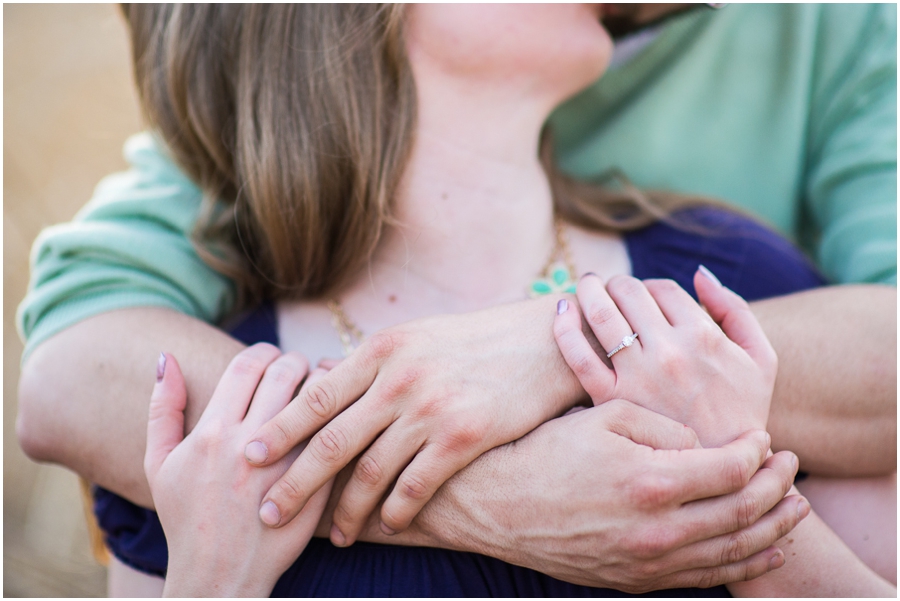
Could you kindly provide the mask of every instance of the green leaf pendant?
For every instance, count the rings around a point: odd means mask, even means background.
[[[555,263],[550,268],[544,277],[535,279],[531,284],[529,288],[529,297],[534,298],[555,293],[575,293],[577,284],[569,270],[563,263]]]

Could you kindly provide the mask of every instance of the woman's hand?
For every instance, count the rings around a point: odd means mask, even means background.
[[[363,452],[335,510],[330,540],[338,546],[354,543],[369,516],[396,480],[381,510],[382,529],[389,534],[405,529],[442,483],[487,450],[517,439],[573,405],[585,394],[559,354],[552,337],[552,298],[543,298],[461,315],[453,315],[417,320],[377,333],[254,435],[245,455],[257,466],[279,459],[298,442],[316,434],[286,475],[267,493],[265,501],[278,509],[277,515],[261,511],[261,518],[273,527],[288,523],[319,487]]]
[[[164,594],[168,596],[268,596],[279,576],[292,564],[308,543],[323,511],[331,487],[329,482],[310,501],[303,512],[285,528],[276,531],[261,524],[257,516],[261,497],[291,463],[292,455],[264,469],[252,468],[243,457],[243,449],[253,432],[287,405],[308,369],[307,361],[297,353],[282,354],[272,345],[258,344],[240,353],[228,367],[195,429],[184,438],[185,383],[179,366],[173,355],[161,354],[156,384],[151,398],[144,465],[154,502],[168,542],[169,564]],[[307,384],[323,374],[323,369],[312,372]]]
[[[765,429],[777,370],[777,357],[746,302],[710,276],[698,271],[694,280],[699,299],[706,306],[708,314],[679,286],[670,280],[648,280],[643,282],[631,277],[614,277],[605,288],[600,278],[591,274],[579,281],[577,297],[587,322],[603,349],[612,350],[635,331],[640,337],[611,356],[613,370],[584,335],[580,311],[561,300],[553,331],[560,349],[568,364],[597,405],[614,398],[626,399],[693,427],[704,446],[721,446],[749,429]]]

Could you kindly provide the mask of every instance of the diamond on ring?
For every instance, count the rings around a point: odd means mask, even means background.
[[[630,335],[626,335],[618,346],[611,350],[607,355],[608,358],[611,358],[612,356],[625,348],[632,346],[634,342],[638,337],[638,333],[633,333]]]

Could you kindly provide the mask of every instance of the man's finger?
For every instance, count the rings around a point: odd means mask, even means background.
[[[684,424],[625,400],[615,399],[604,404],[603,409],[606,413],[606,425],[607,429],[636,443],[659,450],[681,450],[701,448],[700,442],[694,430]]]
[[[157,380],[150,399],[144,467],[148,480],[152,484],[164,460],[184,438],[184,412],[186,405],[186,387],[180,367],[175,357],[167,353],[160,353],[157,365]]]
[[[375,509],[402,469],[406,467],[421,447],[422,441],[415,438],[416,433],[406,428],[389,427],[362,455],[354,468],[353,474],[342,491],[340,500],[334,512],[331,539],[336,546],[343,546],[353,544],[366,524],[368,518]]]
[[[724,584],[749,580],[760,577],[772,570],[783,566],[785,562],[783,551],[771,545],[766,549],[742,561],[727,565],[683,571],[671,575],[665,579],[664,586],[668,588],[708,588]]]
[[[660,469],[660,478],[674,488],[674,497],[683,503],[732,493],[744,488],[766,459],[770,443],[770,439],[767,433],[761,430],[755,430],[743,434],[735,440],[719,448],[686,450],[680,451],[657,451],[661,454]]]
[[[374,382],[378,369],[378,347],[366,346],[368,342],[356,350],[351,356],[329,371],[326,376],[301,390],[300,394],[281,412],[262,426],[252,435],[245,454],[252,464],[265,466],[278,461],[301,441],[307,439],[365,393]]]
[[[286,524],[301,511],[311,496],[348,464],[374,440],[391,422],[393,415],[383,412],[374,415],[368,408],[371,404],[362,399],[358,404],[336,417],[315,434],[285,474],[270,488],[263,500],[260,517],[269,526],[277,527]],[[315,387],[319,382],[310,385]]]

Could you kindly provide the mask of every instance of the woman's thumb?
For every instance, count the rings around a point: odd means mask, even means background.
[[[184,439],[184,413],[187,395],[184,379],[177,360],[170,354],[160,353],[157,365],[157,380],[150,399],[146,449],[144,463],[145,472],[151,485],[163,462],[170,453]]]

